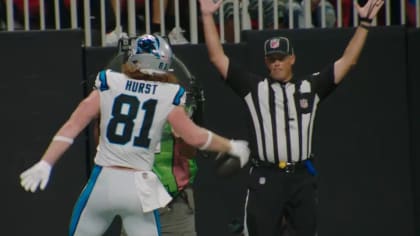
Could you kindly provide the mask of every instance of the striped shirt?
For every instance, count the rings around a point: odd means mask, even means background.
[[[254,155],[258,156],[259,160],[277,164],[281,161],[296,162],[304,160],[310,157],[311,153],[311,146],[314,121],[319,102],[332,92],[335,87],[333,65],[329,65],[322,71],[311,74],[298,79],[294,78],[284,84],[271,78],[265,78],[245,71],[240,67],[231,61],[229,66],[227,80],[228,85],[240,96],[244,99],[250,113],[253,127],[254,142],[250,143]]]

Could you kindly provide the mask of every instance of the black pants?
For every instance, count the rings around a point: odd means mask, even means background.
[[[297,169],[292,173],[286,173],[276,168],[264,167],[252,167],[249,180],[247,202],[246,201],[245,231],[248,231],[250,236],[315,236],[316,234],[316,210],[317,206],[316,185],[316,181],[314,176],[310,175],[306,168]],[[287,233],[284,232],[284,226],[287,226]]]

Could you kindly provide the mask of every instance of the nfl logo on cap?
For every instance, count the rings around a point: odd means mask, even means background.
[[[267,39],[264,44],[264,50],[265,56],[276,53],[286,55],[292,55],[293,53],[293,49],[290,42],[288,38],[284,37],[272,37],[274,38]]]
[[[273,49],[278,48],[280,46],[280,42],[279,39],[271,39],[270,42],[270,48]]]

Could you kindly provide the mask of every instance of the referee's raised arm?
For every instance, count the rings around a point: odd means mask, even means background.
[[[229,59],[225,54],[221,45],[215,25],[213,13],[221,6],[222,0],[200,0],[201,5],[202,19],[206,44],[211,61],[216,67],[228,86],[244,101],[249,113],[249,127],[253,128],[251,133],[250,146],[252,150],[250,171],[248,172],[243,235],[254,236],[270,235],[283,236],[292,234],[296,236],[313,236],[317,235],[318,192],[317,187],[317,171],[314,163],[317,158],[313,152],[312,141],[316,115],[321,102],[329,96],[348,72],[352,66],[356,64],[366,40],[371,22],[383,5],[384,0],[370,0],[362,7],[355,3],[361,23],[344,51],[343,55],[334,63],[329,63],[320,70],[304,75],[295,76],[294,68],[297,56],[294,52],[293,39],[282,35],[284,31],[276,31],[276,35],[265,40],[263,47],[264,51],[264,61],[269,73],[262,71],[258,73],[247,71],[246,67],[237,64],[233,57]],[[271,4],[273,0],[263,0],[267,4]]]
[[[213,17],[214,12],[221,6],[223,0],[218,0],[217,2],[213,2],[213,0],[200,0],[200,4],[205,41],[208,51],[210,61],[214,64],[218,71],[225,80],[227,78],[227,74],[229,62],[229,58],[225,54],[222,46],[219,39],[218,34]]]
[[[369,28],[373,20],[385,2],[382,0],[369,0],[362,8],[355,0],[354,2],[360,18],[360,24],[357,28],[355,33],[346,48],[341,58],[336,61],[334,65],[334,80],[335,84],[340,83],[352,66],[356,64],[365,43],[368,33]]]

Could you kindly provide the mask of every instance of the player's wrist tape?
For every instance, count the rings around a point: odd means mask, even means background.
[[[208,132],[208,136],[206,142],[200,147],[199,148],[200,150],[204,150],[208,148],[210,145],[212,141],[213,135],[214,134],[210,131],[206,131]]]
[[[54,136],[53,141],[58,141],[65,142],[71,144],[73,143],[74,139],[72,138],[67,137],[58,135],[56,136]]]

